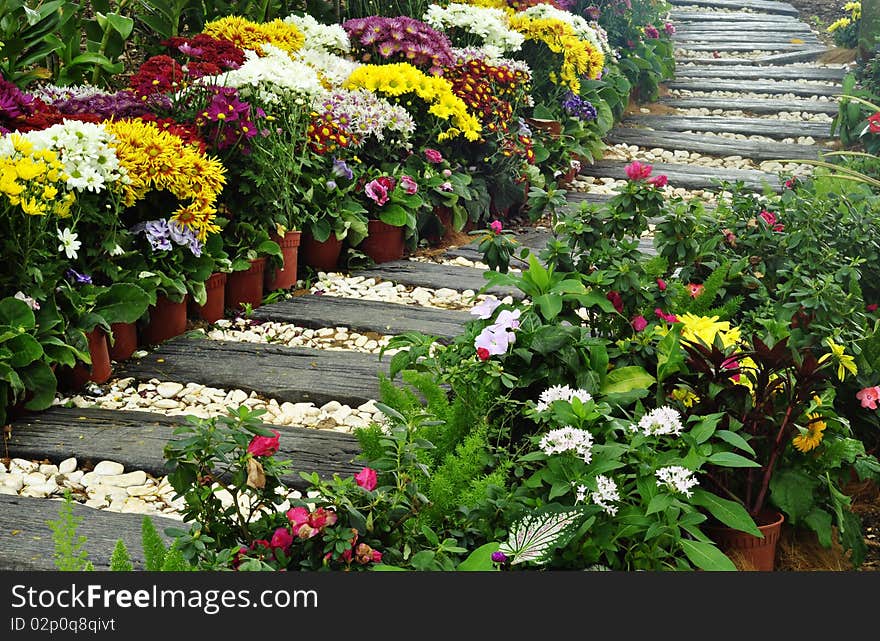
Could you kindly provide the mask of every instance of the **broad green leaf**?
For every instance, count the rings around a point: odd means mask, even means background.
[[[762,534],[747,511],[741,504],[731,500],[725,499],[700,488],[694,488],[691,503],[705,508],[715,518],[726,526],[763,538]]]
[[[371,571],[380,572],[403,572],[410,571],[406,568],[383,564],[376,564],[371,567]]]
[[[746,467],[761,468],[760,464],[735,453],[729,452],[718,452],[708,457],[708,462],[719,466],[730,467]]]
[[[832,515],[826,511],[816,507],[804,519],[805,524],[816,533],[819,543],[826,548],[830,548],[832,544]]]
[[[727,430],[718,430],[714,434],[726,442],[754,456],[756,455],[756,453],[745,439],[740,435],[738,433]]]
[[[36,324],[33,310],[23,301],[12,297],[8,297],[0,300],[0,325],[5,325],[14,328],[28,330],[34,328]]]
[[[57,379],[50,366],[43,361],[37,361],[18,372],[25,387],[33,393],[33,397],[25,404],[25,409],[36,411],[44,410],[51,406],[54,400],[57,387]]]
[[[9,363],[10,366],[17,369],[23,368],[43,356],[43,350],[41,345],[34,337],[29,334],[20,334],[5,342],[5,347],[9,349],[12,353]]]
[[[649,389],[657,380],[641,366],[626,366],[611,370],[607,375],[605,380],[605,384],[600,391],[603,394],[623,393],[635,390]]]
[[[500,544],[497,542],[490,542],[479,547],[470,553],[467,558],[458,565],[456,571],[497,571],[497,568],[490,556],[499,549]]]
[[[646,511],[646,515],[652,514],[666,510],[672,502],[673,498],[670,494],[662,493],[654,496],[649,503]]]
[[[733,562],[725,555],[713,544],[685,539],[681,539],[680,544],[682,549],[690,561],[697,567],[705,571],[736,571],[737,569]]]
[[[690,434],[694,439],[697,444],[703,443],[709,439],[715,432],[715,428],[721,417],[721,414],[716,414],[705,417],[690,430]]]
[[[815,478],[803,471],[786,469],[776,471],[771,479],[769,486],[773,503],[779,507],[788,517],[794,526],[814,509],[814,491],[819,483]]]
[[[386,209],[381,212],[379,216],[381,220],[387,224],[399,227],[406,225],[408,218],[407,211],[399,205],[389,205]]]
[[[533,303],[539,306],[542,314],[546,320],[551,321],[556,318],[562,309],[563,303],[562,296],[554,293],[540,295],[534,298]]]
[[[96,304],[95,311],[102,316],[107,323],[131,323],[136,321],[142,316],[149,306],[150,302],[148,294],[140,287],[132,283],[115,283],[109,287],[101,290],[96,297]]]

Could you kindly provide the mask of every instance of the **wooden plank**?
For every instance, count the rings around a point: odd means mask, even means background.
[[[791,112],[824,113],[832,116],[838,114],[838,103],[833,101],[824,102],[818,101],[798,100],[724,98],[695,97],[693,98],[661,98],[659,102],[671,107],[687,109],[701,108],[729,110],[735,110],[760,114],[773,114],[784,111]]]
[[[829,51],[825,46],[818,48],[812,48],[799,51],[769,55],[758,59],[754,62],[759,65],[782,65],[799,62],[812,61],[817,59]]]
[[[768,14],[778,14],[799,17],[799,11],[795,7],[788,3],[771,0],[668,0],[669,4],[673,6],[693,6],[710,8],[729,9],[748,9],[759,12],[764,12]]]
[[[751,60],[741,58],[723,57],[716,58],[712,57],[692,57],[688,58],[677,58],[677,64],[688,63],[703,66],[724,66],[722,67],[748,65],[753,64]]]
[[[644,129],[619,127],[614,129],[605,138],[613,144],[637,145],[645,149],[660,148],[671,150],[683,150],[713,156],[739,156],[757,161],[769,161],[783,159],[817,159],[819,148],[815,146],[721,138],[716,136],[709,136],[676,132],[653,131]]]
[[[714,22],[726,20],[737,21],[772,22],[783,24],[804,24],[797,18],[789,15],[748,12],[726,12],[674,9],[669,12],[670,19],[676,23],[691,23]]]
[[[344,326],[359,332],[375,332],[380,334],[395,335],[410,331],[417,331],[447,339],[453,338],[462,332],[464,324],[473,318],[467,311],[448,310],[367,300],[317,295],[305,295],[258,307],[251,316],[256,319],[296,324],[303,327],[314,328]]]
[[[674,38],[684,34],[690,34],[694,32],[703,32],[716,33],[733,31],[749,33],[754,32],[795,32],[816,35],[805,23],[793,20],[788,22],[769,21],[763,22],[755,20],[718,20],[714,21],[688,22],[676,24]]]
[[[660,163],[653,163],[653,175],[665,174],[668,178],[671,186],[695,190],[699,189],[717,191],[719,187],[717,181],[724,180],[731,182],[741,180],[746,188],[757,191],[763,191],[765,184],[775,191],[782,191],[778,177],[774,174],[755,170],[739,170],[724,168],[716,168],[691,165]],[[625,168],[629,162],[604,160],[582,169],[582,174],[626,180]]]
[[[312,402],[319,406],[332,400],[354,406],[378,397],[378,373],[388,371],[388,357],[380,361],[377,355],[355,352],[289,347],[277,345],[177,337],[162,344],[143,358],[126,361],[118,372],[118,377],[134,377],[139,380],[157,379],[182,383],[195,382],[209,386],[228,389],[236,388],[274,398],[279,402]]]
[[[685,47],[689,43],[703,42],[712,43],[716,42],[725,43],[735,38],[746,43],[759,43],[763,45],[767,43],[822,45],[816,35],[808,31],[791,31],[787,32],[771,31],[755,31],[745,28],[726,30],[684,30],[675,34],[673,40],[677,46]],[[793,43],[792,40],[801,40],[801,43]]]
[[[479,269],[434,263],[425,263],[414,261],[402,260],[383,263],[367,269],[358,271],[353,274],[391,281],[395,283],[418,287],[437,288],[450,288],[458,291],[471,290],[478,291],[488,283],[484,276],[484,270]],[[485,292],[502,297],[509,295],[516,299],[522,299],[524,295],[520,290],[510,287],[491,287]]]
[[[758,51],[802,53],[808,45],[800,44],[795,44],[784,42],[731,42],[724,40],[717,43],[710,43],[706,44],[698,43],[689,43],[675,42],[675,49],[680,50],[699,52],[711,51],[723,52],[747,52]]]
[[[677,79],[690,78],[749,79],[821,81],[841,82],[848,71],[841,68],[787,67],[779,66],[751,66],[739,65],[726,67],[716,66],[698,66],[677,64],[675,74]]]
[[[773,94],[793,94],[800,97],[825,96],[830,97],[840,96],[841,92],[840,87],[783,81],[777,82],[760,82],[750,81],[738,82],[734,81],[693,79],[694,80],[677,80],[666,83],[667,88],[674,90],[684,90],[698,92],[709,92],[716,91]]]
[[[166,474],[163,451],[166,444],[174,438],[173,429],[186,422],[183,416],[167,416],[156,413],[140,411],[110,410],[98,408],[64,408],[56,405],[42,412],[27,414],[12,423],[12,435],[8,443],[10,457],[32,460],[48,459],[56,463],[72,456],[81,464],[109,459],[121,463],[128,470],[142,470],[158,477]],[[281,434],[278,457],[292,461],[293,471],[282,478],[288,486],[302,490],[308,486],[298,472],[317,472],[322,478],[329,479],[335,472],[343,476],[359,471],[353,462],[360,450],[357,439],[352,435],[329,430],[292,426],[265,425]]]
[[[816,138],[831,138],[830,123],[803,122],[757,118],[738,118],[714,116],[687,116],[635,115],[626,117],[622,122],[623,125],[635,125],[647,127],[659,131],[687,131],[717,133],[734,133],[748,135],[759,135],[779,139],[809,136]]]
[[[0,571],[57,571],[54,561],[53,532],[47,523],[58,519],[61,501],[6,495],[0,495],[0,550]],[[118,513],[90,508],[75,502],[72,507],[74,516],[83,518],[76,534],[87,537],[84,548],[96,570],[108,570],[112,553],[117,540],[122,539],[130,555],[134,570],[143,570],[145,566],[141,531],[144,515]],[[164,530],[169,527],[186,529],[187,525],[179,520],[153,515],[149,516],[167,546],[171,539],[164,534]]]

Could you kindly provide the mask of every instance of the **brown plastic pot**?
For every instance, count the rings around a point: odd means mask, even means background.
[[[131,357],[138,345],[138,335],[136,322],[130,323],[113,323],[110,325],[112,333],[113,343],[109,348],[109,354],[111,359],[118,362],[124,361]]]
[[[297,269],[298,253],[301,240],[301,231],[287,231],[283,238],[273,234],[271,239],[280,245],[284,264],[280,267],[267,269],[265,273],[265,291],[274,291],[280,289],[289,289],[297,283]]]
[[[328,239],[324,241],[318,241],[307,231],[302,233],[298,256],[302,264],[323,271],[331,271],[336,270],[342,248],[342,241],[336,238],[335,234],[331,233]]]
[[[195,313],[197,317],[204,321],[213,323],[223,318],[225,309],[225,288],[228,276],[226,272],[215,272],[205,281],[206,295],[206,300],[205,304],[201,306],[195,305]]]
[[[250,260],[251,265],[247,270],[237,271],[228,274],[225,287],[225,307],[239,312],[244,304],[248,304],[253,308],[259,307],[262,303],[265,267],[267,260],[265,256]]]
[[[704,531],[726,555],[739,562],[740,569],[768,572],[774,569],[776,552],[780,538],[784,516],[781,512],[774,510],[765,510],[753,519],[763,535],[763,539],[736,529],[720,525],[705,526]]]
[[[183,300],[179,302],[172,301],[163,295],[158,295],[156,305],[149,307],[149,323],[144,327],[141,337],[145,344],[153,345],[161,343],[185,332],[187,323],[187,302],[189,295],[184,296]]]
[[[390,225],[380,220],[368,220],[368,236],[359,244],[359,249],[376,263],[382,263],[401,259],[404,254],[405,244],[404,227]]]

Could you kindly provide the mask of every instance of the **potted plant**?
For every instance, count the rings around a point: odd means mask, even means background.
[[[367,211],[368,225],[368,234],[357,247],[377,263],[392,261],[403,257],[407,238],[415,235],[418,223],[418,213],[424,204],[418,180],[397,164],[384,169],[372,169],[360,178],[360,188],[357,192]]]

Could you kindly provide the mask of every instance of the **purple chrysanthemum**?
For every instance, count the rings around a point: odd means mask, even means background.
[[[566,113],[571,116],[584,121],[591,121],[597,119],[597,110],[589,101],[570,91],[563,95],[562,106]]]

